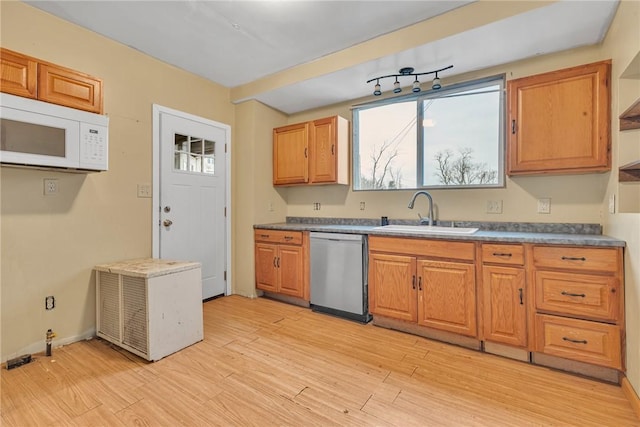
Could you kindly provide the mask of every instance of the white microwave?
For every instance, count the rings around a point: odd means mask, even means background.
[[[108,171],[108,130],[109,118],[105,116],[26,98],[0,93],[0,164],[10,166],[23,166],[43,168],[61,168],[73,171]]]

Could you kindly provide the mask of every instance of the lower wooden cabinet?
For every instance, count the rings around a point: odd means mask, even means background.
[[[371,313],[411,322],[417,322],[416,258],[411,256],[377,253],[369,253],[369,309]]]
[[[551,355],[617,369],[622,370],[621,341],[621,331],[617,326],[603,323],[548,315],[536,314],[536,336],[535,351]]]
[[[419,260],[418,265],[418,324],[424,326],[473,337],[477,336],[475,267],[473,264],[449,261]]]
[[[483,274],[483,335],[485,340],[520,347],[527,347],[527,312],[525,302],[525,272],[523,268],[488,265],[482,266]]]
[[[523,348],[527,347],[527,320],[525,258],[525,253],[523,244],[481,243],[482,271],[482,340]]]
[[[308,266],[308,241],[302,232],[291,232],[276,230],[255,230],[254,236],[255,240],[255,266],[256,288],[264,291],[281,294],[306,300],[309,300],[307,264]]]
[[[468,242],[374,236],[369,236],[369,307],[374,319],[384,325],[455,342],[460,339],[471,347],[480,342],[492,343],[491,350],[528,361],[532,353],[563,359],[563,369],[571,370],[571,360],[614,370],[624,370],[624,321],[622,248],[574,247],[553,245],[510,243]]]
[[[624,345],[624,291],[623,252],[622,248],[604,248],[532,245],[532,261],[530,267],[535,287],[534,298],[535,321],[533,326],[535,337],[532,351],[624,371],[623,349]]]
[[[394,238],[371,236],[369,240],[369,309],[372,314],[415,323],[422,326],[472,337],[477,337],[475,268],[473,262],[473,243],[449,242],[431,242],[427,240]],[[441,246],[447,246],[450,254],[456,253],[467,259],[459,260],[440,260],[430,254],[436,253]],[[396,253],[385,253],[390,248]]]

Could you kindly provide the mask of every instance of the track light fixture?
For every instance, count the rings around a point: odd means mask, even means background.
[[[393,85],[393,93],[399,93],[402,91],[398,77],[412,76],[415,77],[412,87],[412,91],[416,93],[421,91],[421,84],[417,77],[425,75],[435,74],[432,84],[432,90],[439,90],[442,86],[438,74],[438,73],[448,69],[453,68],[453,64],[437,70],[420,73],[414,73],[414,68],[410,67],[405,67],[400,69],[398,74],[392,74],[373,78],[367,81],[367,83],[374,81],[376,82],[373,94],[377,96],[382,94],[379,80],[387,78],[394,77],[395,81]]]

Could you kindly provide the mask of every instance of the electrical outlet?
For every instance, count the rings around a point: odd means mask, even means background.
[[[313,205],[313,210],[320,210],[321,208],[321,203],[319,202],[314,202]]]
[[[267,209],[269,212],[273,212],[274,210],[273,202],[272,201],[268,201],[268,204]]]
[[[503,204],[502,200],[488,200],[486,203],[486,213],[495,214],[501,214],[503,210]]]
[[[149,184],[138,184],[137,187],[137,197],[140,198],[150,198],[152,197],[151,190],[151,185]]]
[[[537,212],[543,214],[548,214],[550,213],[550,209],[551,199],[549,198],[542,198],[537,200]]]
[[[615,194],[611,194],[609,198],[609,201],[608,210],[610,214],[614,214],[615,212]]]
[[[58,193],[58,180],[56,179],[44,179],[44,195],[54,195]]]
[[[361,201],[360,204],[360,210],[365,210],[365,202]]]
[[[54,307],[55,309],[55,300],[54,296],[47,296],[45,299],[45,309],[48,310],[52,310]]]

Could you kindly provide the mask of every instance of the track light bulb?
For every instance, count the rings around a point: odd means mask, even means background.
[[[396,76],[396,82],[395,80],[393,92],[396,93],[400,93],[402,90],[399,83]]]
[[[413,83],[413,87],[412,90],[415,94],[416,93],[421,91],[420,85],[420,82],[416,79]]]
[[[441,88],[440,80],[437,75],[437,72],[436,75],[433,81],[432,88],[433,90],[437,90]]]
[[[382,92],[381,93],[381,88],[379,82],[380,81],[377,81],[375,87],[375,89],[373,93],[376,96],[380,96]]]

